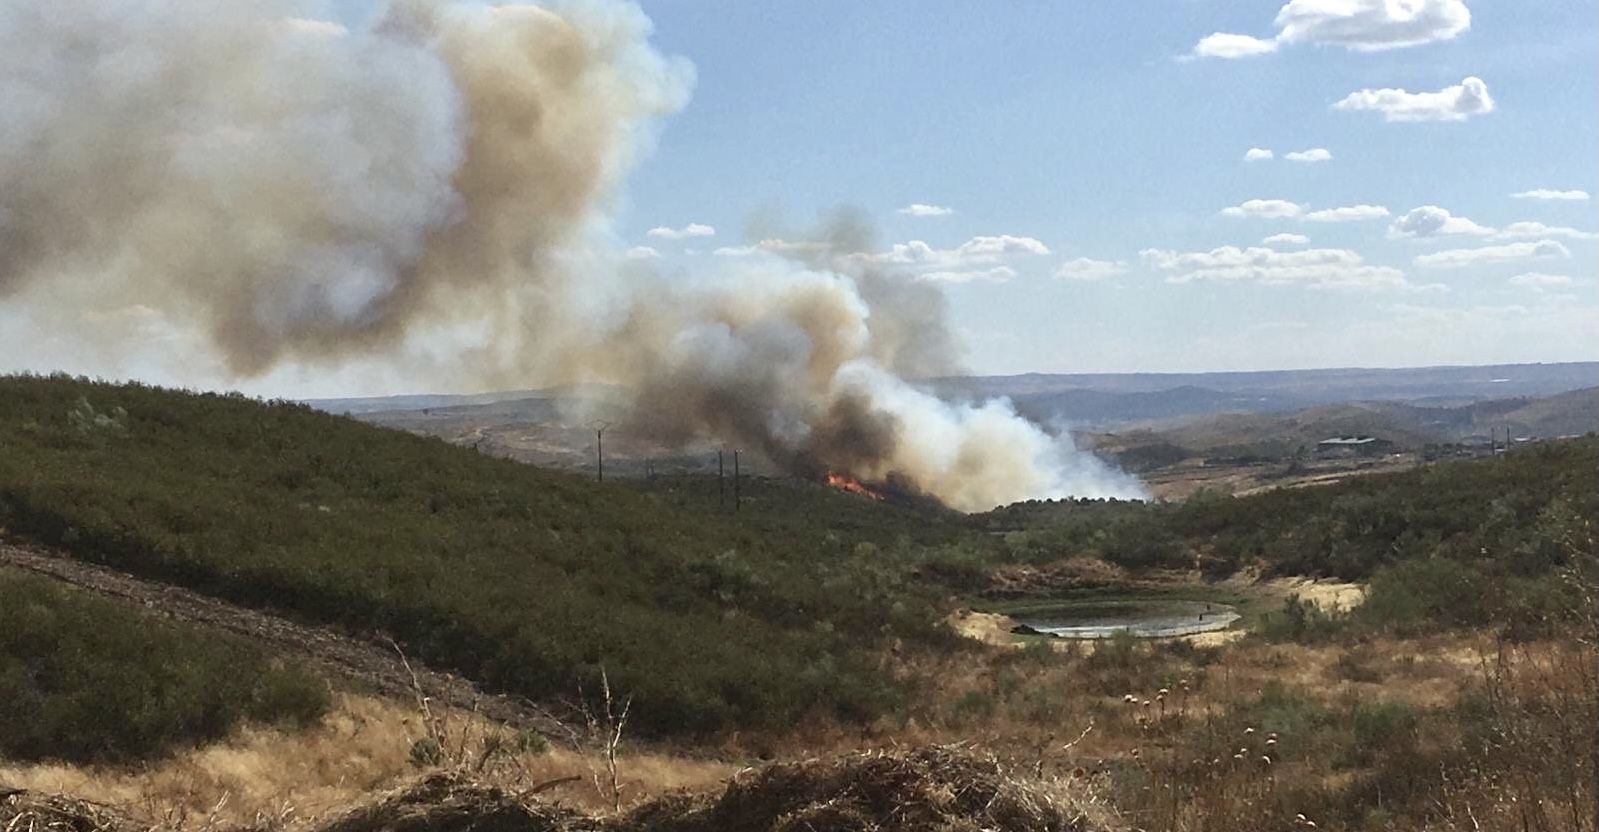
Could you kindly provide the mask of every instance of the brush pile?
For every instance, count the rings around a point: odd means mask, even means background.
[[[502,789],[477,783],[462,775],[451,773],[435,773],[369,804],[354,809],[321,826],[317,832],[592,832],[599,832],[600,826],[581,815],[548,803],[521,799]]]
[[[735,777],[719,795],[667,798],[642,806],[607,829],[619,832],[970,832],[993,830],[1036,832],[1088,832],[1095,827],[1056,790],[1008,774],[995,759],[960,747],[935,746],[900,754],[874,753],[851,755],[835,760],[779,764]]]
[[[1083,810],[1100,808],[1087,802],[1079,806],[1056,786],[1008,773],[995,758],[956,746],[936,746],[903,753],[862,753],[829,760],[782,763],[736,775],[719,793],[671,796],[651,801],[619,815],[598,817],[581,814],[549,801],[477,782],[463,773],[432,773],[398,790],[314,826],[316,832],[1097,832],[1105,827]],[[0,832],[138,832],[152,828],[97,804],[24,792],[0,798]]]
[[[125,832],[145,825],[132,822],[128,817],[108,806],[59,795],[51,795],[25,790],[14,790],[0,787],[0,830],[7,832]]]
[[[996,760],[958,747],[931,747],[901,754],[874,753],[852,755],[834,760],[784,763],[736,775],[720,793],[662,798],[615,817],[589,818],[545,803],[522,801],[505,792],[450,775],[436,775],[323,826],[318,832],[663,832],[976,832],[987,829],[1026,832],[1089,832],[1097,827],[1053,789],[1008,775]]]

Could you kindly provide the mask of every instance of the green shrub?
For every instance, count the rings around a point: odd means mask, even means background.
[[[955,544],[966,532],[947,511],[884,505],[807,483],[751,478],[743,484],[744,512],[718,511],[715,478],[660,478],[650,483],[606,483],[489,457],[441,441],[374,427],[295,404],[54,377],[8,377],[0,382],[0,524],[76,555],[140,575],[360,633],[389,632],[413,655],[503,691],[546,700],[597,687],[602,666],[617,689],[633,696],[632,726],[646,733],[695,733],[739,725],[778,725],[809,711],[865,720],[896,706],[904,691],[878,671],[874,655],[889,643],[950,644],[941,598],[912,577],[922,547]]]
[[[1417,742],[1421,714],[1417,707],[1406,702],[1387,700],[1354,702],[1350,710],[1349,723],[1353,741],[1336,764],[1345,767],[1368,767],[1373,765],[1378,757]]]
[[[1442,558],[1418,558],[1400,562],[1380,571],[1373,577],[1365,600],[1354,612],[1362,623],[1407,632],[1450,625],[1480,625],[1489,619],[1490,591],[1495,589],[1474,564]]]
[[[35,577],[0,569],[0,726],[0,756],[30,760],[56,759],[80,762],[125,762],[157,755],[177,746],[218,738],[243,720],[303,726],[320,718],[330,703],[325,683],[274,661],[244,640],[168,621]]]
[[[412,743],[408,754],[410,763],[417,768],[432,768],[441,765],[444,760],[444,749],[436,738],[430,736],[419,738]]]
[[[1298,594],[1292,594],[1285,601],[1281,609],[1261,616],[1257,631],[1269,640],[1303,642],[1323,641],[1334,636],[1341,631],[1344,618],[1340,615],[1330,614],[1313,602],[1302,599]]]

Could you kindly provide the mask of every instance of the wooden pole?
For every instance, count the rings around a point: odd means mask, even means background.
[[[733,453],[734,467],[734,488],[735,512],[739,512],[741,505],[741,493],[740,452],[736,449]]]
[[[718,465],[718,502],[719,508],[725,506],[725,489],[724,480],[725,476],[724,459],[724,452],[720,448],[717,453]]]
[[[603,433],[610,425],[610,423],[602,420],[597,420],[589,424],[596,429],[597,480],[602,483],[604,478],[603,453]]]

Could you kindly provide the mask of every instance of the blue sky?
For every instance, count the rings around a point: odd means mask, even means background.
[[[693,101],[663,124],[656,148],[628,183],[615,232],[629,244],[654,248],[664,268],[708,269],[715,249],[747,245],[753,218],[779,214],[799,228],[840,204],[862,210],[876,226],[880,249],[915,240],[949,253],[976,236],[1007,236],[1038,241],[976,264],[938,268],[974,372],[1257,369],[1599,359],[1593,199],[1512,198],[1536,190],[1599,192],[1596,10],[1594,2],[1411,2],[1430,23],[1383,20],[1382,4],[1298,0],[1301,10],[1352,8],[1356,16],[1280,40],[1267,55],[1195,57],[1196,44],[1215,32],[1274,38],[1281,2],[969,3],[894,0],[784,4],[645,0],[659,47],[696,65]],[[1408,112],[1333,105],[1364,89],[1443,93],[1478,78],[1493,105],[1438,106],[1417,98]],[[1252,200],[1284,200],[1299,217],[1224,216],[1222,210]],[[1422,235],[1395,239],[1397,219],[1425,205],[1458,219],[1441,227],[1436,210],[1409,218]],[[1370,219],[1328,222],[1314,212],[1360,205]],[[715,236],[669,239],[648,231],[712,226]],[[949,208],[943,216],[908,216],[897,211],[915,203]],[[1332,156],[1326,161],[1289,161],[1285,154],[1321,148]],[[1064,263],[1080,258],[1117,265],[1080,264],[1073,279],[1055,276]],[[1276,234],[1304,235],[1307,243],[1278,242],[1269,254],[1261,240]],[[1271,160],[1244,161],[1250,148],[1271,149]],[[1495,250],[1426,260],[1438,251]]]
[[[583,202],[563,240],[586,252],[598,225],[603,277],[628,277],[611,254],[627,251],[669,279],[728,278],[843,207],[866,219],[876,237],[858,257],[927,282],[944,294],[971,373],[1190,371],[1599,360],[1599,89],[1599,0],[1192,0],[987,2],[942,0],[814,0],[798,3],[637,0],[655,29],[648,48],[639,45],[629,0],[548,0],[601,28],[622,19],[629,51],[606,55],[623,74],[660,94],[660,102],[618,104],[623,133],[678,101],[678,77],[660,70],[653,49],[693,65],[693,91],[677,112],[653,122],[654,141],[599,210]],[[0,30],[22,58],[0,82],[0,218],[24,229],[18,251],[44,260],[0,291],[0,370],[69,371],[288,396],[409,392],[460,357],[451,350],[494,342],[496,321],[417,317],[400,351],[352,340],[325,361],[281,361],[259,376],[235,374],[216,349],[232,330],[208,318],[217,302],[244,299],[272,335],[283,320],[334,325],[363,319],[347,309],[382,294],[453,210],[443,190],[473,126],[453,121],[460,91],[434,56],[374,65],[367,55],[439,47],[368,35],[390,0],[277,0],[260,12],[224,14],[201,0],[107,5],[108,14],[23,16],[47,28]],[[269,51],[234,56],[249,72],[207,72],[172,95],[162,81],[212,64],[207,45],[247,33]],[[194,168],[194,152],[253,133],[288,136],[257,164],[242,154]],[[301,201],[230,199],[232,181],[271,193],[306,181]],[[80,40],[76,26],[111,45],[92,60],[49,39]],[[337,299],[325,321],[303,311],[307,297]],[[606,132],[578,134],[610,161]],[[60,70],[62,55],[86,64],[83,77]],[[159,105],[118,109],[132,91]],[[530,183],[547,170],[526,162],[515,170]],[[507,69],[522,92],[540,86]],[[133,71],[167,61],[169,73]]]

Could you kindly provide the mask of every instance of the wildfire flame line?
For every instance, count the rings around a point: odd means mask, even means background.
[[[826,479],[827,485],[854,494],[880,501],[885,499],[884,495],[867,486],[858,480],[844,474],[836,473],[828,473]]]

